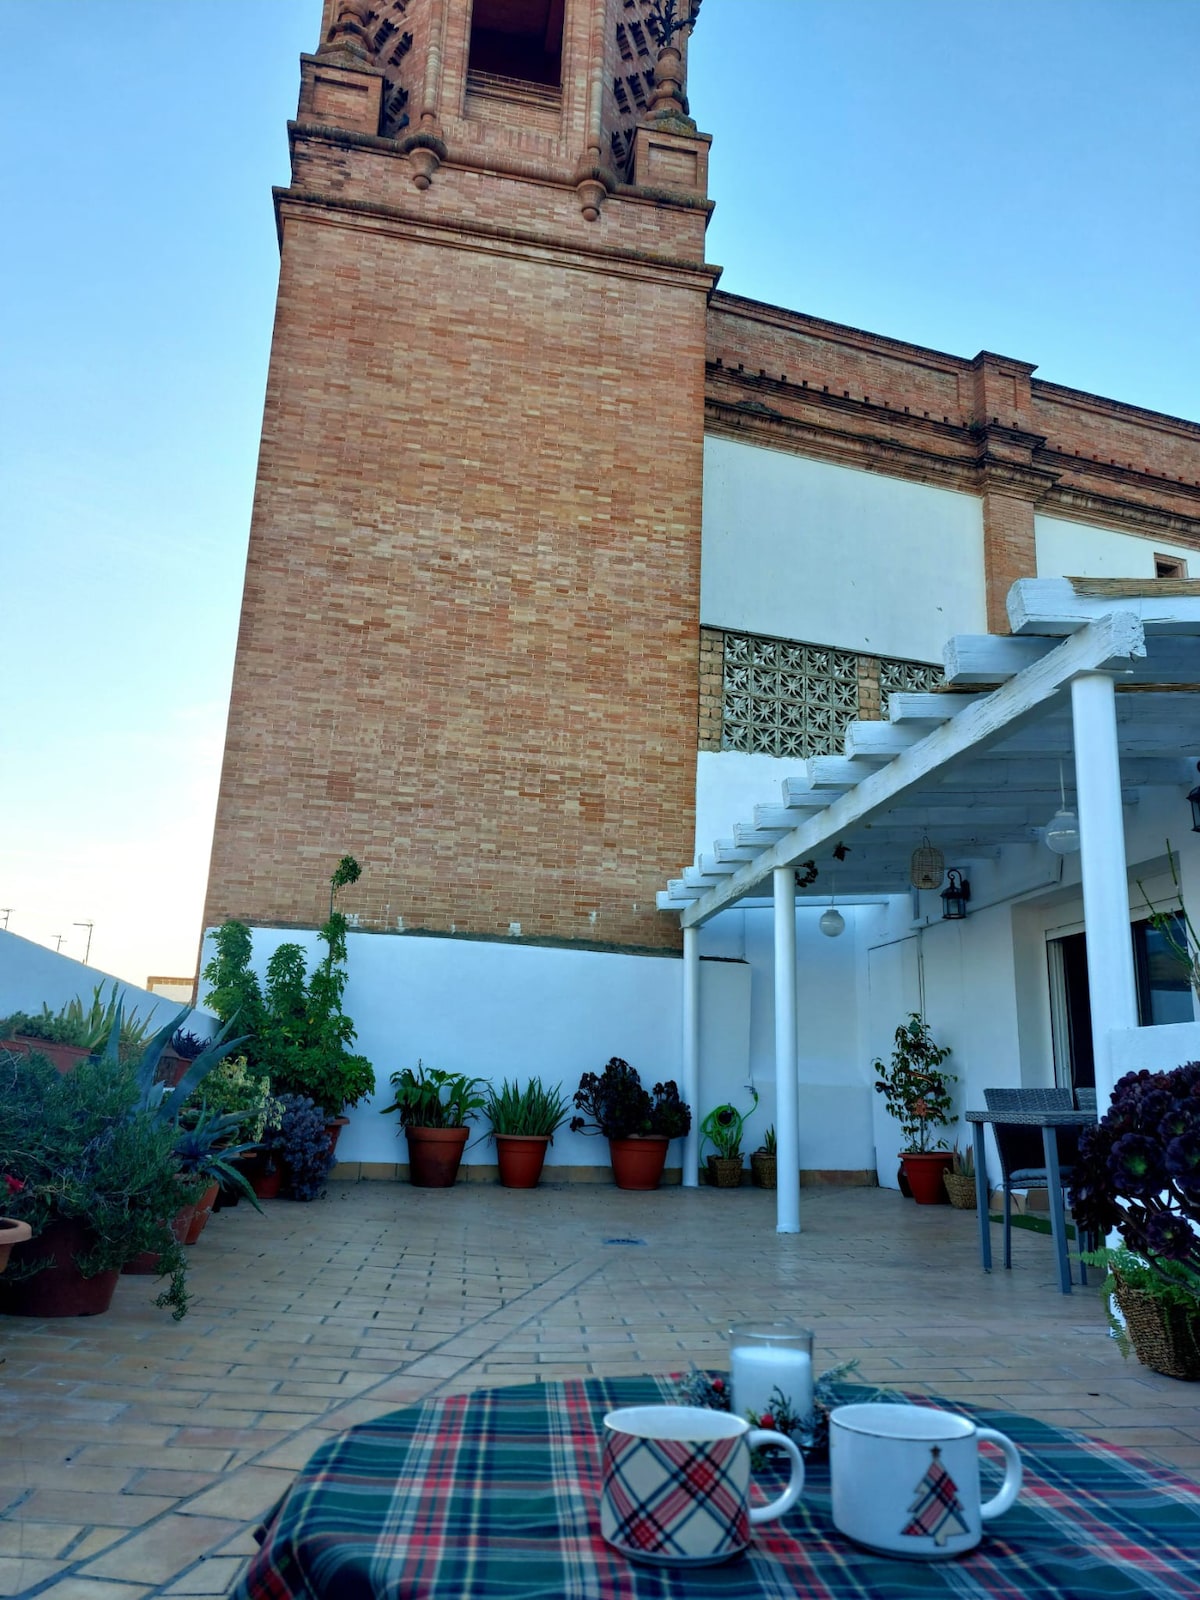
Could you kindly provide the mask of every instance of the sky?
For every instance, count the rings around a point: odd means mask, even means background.
[[[320,0],[90,0],[63,13],[35,51],[38,9],[27,15],[24,43],[0,59],[0,127],[7,158],[0,173],[0,610],[5,622],[0,675],[0,926],[82,959],[91,927],[91,965],[133,981],[194,971],[234,652],[278,266],[270,187],[288,182],[286,121],[295,114],[299,53],[317,47]],[[1200,421],[1200,3],[1185,0],[706,0],[691,52],[690,108],[713,141],[708,259],[725,267],[720,288],[970,358],[983,348],[1035,363],[1041,378]]]

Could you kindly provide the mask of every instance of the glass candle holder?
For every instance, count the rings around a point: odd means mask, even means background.
[[[731,1408],[744,1418],[750,1410],[760,1418],[778,1404],[775,1395],[776,1388],[789,1404],[796,1418],[803,1420],[812,1414],[814,1402],[813,1352],[813,1332],[787,1320],[734,1325],[730,1331]]]

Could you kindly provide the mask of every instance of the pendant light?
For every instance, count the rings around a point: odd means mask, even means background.
[[[912,854],[910,865],[910,881],[913,887],[922,890],[932,890],[940,888],[945,872],[944,853],[930,844],[927,834],[922,836],[922,843]]]
[[[836,894],[831,888],[831,898],[829,907],[823,912],[818,925],[823,935],[830,938],[835,938],[841,935],[845,928],[845,919],[835,906]]]
[[[1080,849],[1080,839],[1079,822],[1076,812],[1066,807],[1063,765],[1060,759],[1060,806],[1044,829],[1044,842],[1055,854],[1064,855],[1076,852]]]

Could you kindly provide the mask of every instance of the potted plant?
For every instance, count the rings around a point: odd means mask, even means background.
[[[1098,1124],[1083,1131],[1068,1193],[1076,1226],[1095,1238],[1118,1231],[1125,1248],[1097,1251],[1084,1259],[1109,1268],[1108,1287],[1125,1319],[1128,1341],[1141,1363],[1167,1376],[1200,1380],[1200,1062],[1191,1062],[1167,1072],[1142,1071],[1125,1075],[1115,1085],[1110,1106]]]
[[[958,1209],[977,1210],[974,1152],[971,1144],[963,1151],[956,1145],[951,1153],[952,1161],[950,1168],[943,1172],[943,1181],[950,1203]]]
[[[675,1081],[654,1084],[653,1094],[643,1088],[637,1071],[621,1058],[611,1058],[600,1074],[584,1073],[572,1102],[581,1115],[571,1118],[571,1131],[602,1135],[609,1140],[610,1158],[617,1188],[653,1191],[660,1183],[670,1139],[684,1136],[691,1127],[691,1111],[681,1098]]]
[[[60,1072],[69,1072],[81,1060],[105,1047],[116,1022],[119,1026],[118,1043],[121,1058],[134,1056],[144,1044],[150,1031],[150,1019],[140,1019],[136,1012],[124,1014],[119,985],[114,979],[110,995],[105,1000],[103,983],[95,987],[90,1005],[86,1011],[79,996],[52,1013],[44,1002],[40,1013],[17,1012],[0,1022],[0,1046],[21,1055],[35,1049],[50,1060]]]
[[[888,1111],[898,1122],[906,1142],[900,1156],[902,1169],[918,1204],[944,1203],[946,1198],[942,1177],[954,1159],[943,1138],[934,1142],[933,1132],[953,1122],[950,1086],[958,1081],[956,1076],[940,1069],[951,1053],[949,1048],[938,1046],[921,1014],[915,1012],[895,1031],[893,1052],[890,1065],[875,1059],[876,1091],[884,1096]]]
[[[352,856],[342,856],[330,879],[330,916],[317,934],[327,950],[310,975],[305,948],[296,942],[279,945],[268,961],[263,986],[251,968],[252,940],[248,927],[236,921],[228,922],[216,933],[214,954],[203,970],[209,1005],[224,1022],[237,1015],[240,1026],[251,1034],[246,1051],[253,1069],[270,1078],[275,1093],[310,1097],[326,1114],[327,1135],[333,1147],[348,1120],[342,1112],[375,1091],[375,1074],[370,1062],[350,1049],[357,1031],[342,1005],[347,981],[347,917],[334,909],[337,889],[356,882],[362,871]]]
[[[121,1268],[145,1250],[159,1254],[159,1273],[171,1282],[156,1302],[182,1317],[187,1307],[185,1258],[170,1225],[180,1209],[199,1195],[198,1179],[183,1170],[176,1152],[179,1113],[201,1078],[239,1041],[224,1042],[224,1030],[210,1049],[192,1063],[177,1089],[169,1089],[156,1080],[162,1052],[186,1011],[174,1017],[152,1037],[136,1061],[120,1059],[122,1020],[119,1004],[102,1055],[80,1062],[72,1073],[60,1074],[44,1056],[0,1053],[0,1100],[7,1108],[0,1130],[0,1168],[14,1181],[8,1184],[13,1217],[30,1225],[32,1238],[17,1247],[0,1291],[0,1310],[25,1316],[93,1315],[108,1309]]]
[[[416,1070],[407,1068],[389,1077],[395,1093],[392,1104],[382,1109],[382,1114],[397,1113],[409,1147],[410,1182],[419,1187],[449,1187],[455,1183],[469,1131],[466,1120],[485,1106],[485,1095],[479,1090],[483,1080],[438,1069],[424,1069],[420,1059]]]
[[[490,1085],[485,1092],[485,1109],[491,1123],[491,1135],[496,1143],[501,1185],[512,1188],[537,1187],[552,1136],[567,1118],[568,1106],[560,1085],[548,1089],[536,1076],[522,1089],[504,1080],[499,1090]]]
[[[756,1186],[766,1189],[775,1189],[777,1185],[777,1158],[775,1129],[773,1124],[768,1127],[764,1136],[763,1145],[751,1153],[750,1161],[753,1182]]]
[[[191,1124],[178,1126],[174,1152],[182,1177],[195,1191],[195,1198],[182,1204],[171,1223],[172,1232],[178,1243],[195,1242],[190,1236],[197,1208],[207,1200],[207,1210],[196,1231],[196,1238],[202,1230],[218,1186],[237,1187],[260,1212],[254,1192],[235,1163],[238,1157],[255,1146],[232,1144],[242,1123],[239,1116],[204,1110]],[[161,1271],[161,1253],[147,1249],[125,1264],[121,1271],[132,1274],[155,1273]]]
[[[742,1180],[743,1164],[741,1152],[741,1140],[746,1119],[758,1105],[758,1092],[752,1089],[753,1105],[745,1114],[741,1113],[730,1103],[724,1103],[708,1113],[701,1123],[701,1152],[705,1142],[713,1143],[714,1153],[707,1156],[708,1181],[716,1187],[738,1187]]]
[[[324,1192],[325,1181],[336,1160],[327,1131],[325,1113],[311,1098],[287,1093],[268,1106],[262,1148],[267,1153],[269,1169],[275,1180],[255,1189],[260,1197],[273,1198],[282,1191],[297,1201],[313,1201]]]

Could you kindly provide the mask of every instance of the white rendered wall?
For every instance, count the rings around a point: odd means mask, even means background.
[[[113,983],[117,983],[126,1015],[135,1012],[139,1018],[156,1019],[161,1026],[183,1009],[177,1001],[158,995],[5,930],[0,930],[0,1017],[18,1010],[37,1013],[45,1003],[54,1012],[78,997],[86,1010],[91,1005],[96,985],[103,985],[105,1004],[111,997]],[[207,1024],[207,1014],[200,1014]]]
[[[716,839],[730,839],[734,822],[751,823],[755,806],[760,803],[777,804],[782,803],[782,782],[786,777],[799,775],[803,764],[796,759],[729,751],[697,753],[695,853],[711,853]],[[763,892],[769,892],[769,882]]]
[[[352,1111],[337,1150],[342,1162],[407,1162],[407,1149],[395,1116],[378,1114],[391,1101],[390,1074],[418,1063],[497,1081],[539,1077],[573,1094],[583,1071],[600,1071],[610,1056],[621,1056],[637,1068],[645,1086],[682,1075],[682,963],[681,959],[604,953],[490,941],[349,932],[345,1008],[358,1030],[355,1048],[373,1062],[377,1093]],[[700,988],[700,1113],[725,1100],[736,1098],[748,1074],[750,985],[748,968],[739,960],[702,960]],[[549,1151],[548,1165],[604,1166],[609,1158],[604,1140],[562,1130]],[[283,942],[300,942],[309,953],[310,969],[322,947],[313,931],[254,929],[254,964],[261,977],[271,953]],[[474,1135],[465,1155],[466,1164],[494,1165],[495,1144]],[[682,1142],[672,1145],[668,1163],[680,1163]]]
[[[1084,576],[1089,577],[1155,577],[1154,556],[1158,554],[1180,557],[1190,564],[1185,568],[1191,577],[1200,577],[1200,558],[1196,551],[1151,536],[1146,537],[1035,514],[1035,538],[1038,577]]]
[[[862,908],[845,907],[846,931],[836,939],[825,938],[816,927],[825,904],[800,903],[796,912],[800,1161],[802,1170],[832,1169],[861,1171],[874,1166],[869,1082],[858,1041],[857,942]],[[774,1024],[774,925],[772,909],[749,908],[724,912],[701,930],[701,951],[745,958],[750,976],[750,1050],[747,1080],[760,1094],[760,1105],[748,1124],[744,1149],[754,1149],[775,1117],[776,1084]],[[729,1096],[741,1109],[751,1102],[748,1090]]]
[[[766,634],[905,659],[937,661],[950,634],[987,631],[981,502],[979,498],[711,436],[705,442],[700,621],[705,626]]]

